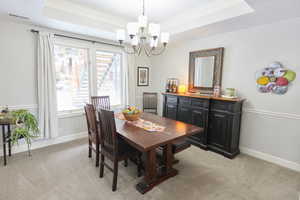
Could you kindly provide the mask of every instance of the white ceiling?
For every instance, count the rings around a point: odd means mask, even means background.
[[[167,17],[173,16],[178,14],[184,10],[190,9],[194,7],[204,6],[216,0],[145,0],[145,10],[150,20],[159,22],[163,20]],[[68,0],[70,1],[79,4],[87,6],[98,10],[102,12],[109,13],[115,16],[122,17],[128,20],[134,20],[141,14],[142,10],[142,0],[83,0]]]
[[[214,34],[231,31],[238,29],[259,25],[296,17],[300,17],[300,0],[198,0],[145,0],[146,4],[146,13],[151,21],[159,22],[163,30],[171,32],[171,40],[191,39]],[[0,19],[8,18],[9,13],[25,16],[30,18],[29,23],[72,32],[109,39],[115,39],[115,30],[125,26],[130,21],[135,20],[141,11],[141,0],[39,0],[0,0]]]

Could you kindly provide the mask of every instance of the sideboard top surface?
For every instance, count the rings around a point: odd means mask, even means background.
[[[221,97],[217,97],[206,95],[193,94],[187,93],[161,93],[164,95],[170,95],[186,97],[196,98],[207,99],[218,100],[222,101],[239,102],[243,101],[246,99],[240,98],[229,98]]]

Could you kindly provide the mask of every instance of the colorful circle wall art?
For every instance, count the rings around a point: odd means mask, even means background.
[[[278,62],[274,62],[267,67],[263,69],[256,72],[256,78],[257,88],[259,92],[264,93],[272,93],[281,95],[285,94],[288,90],[288,88],[295,79],[297,74],[293,71],[286,68],[282,66],[282,64]]]

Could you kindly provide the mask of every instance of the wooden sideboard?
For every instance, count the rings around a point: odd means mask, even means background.
[[[243,99],[233,99],[218,97],[204,96],[189,94],[183,94],[163,93],[163,116],[165,117],[199,126],[204,128],[204,133],[198,135],[190,136],[188,140],[194,145],[206,150],[210,150],[221,154],[229,158],[233,158],[240,153],[239,149],[240,129],[242,111]]]

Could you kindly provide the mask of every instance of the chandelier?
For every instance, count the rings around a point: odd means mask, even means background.
[[[145,15],[145,4],[144,0],[143,0],[142,9],[142,15],[140,15],[137,22],[131,22],[127,24],[127,33],[130,39],[131,47],[124,47],[126,54],[133,54],[140,55],[144,51],[147,56],[149,57],[153,55],[159,55],[163,53],[169,41],[170,34],[166,32],[160,33],[160,25],[155,23],[148,23],[148,19]],[[117,39],[121,45],[122,45],[126,37],[125,29],[118,29],[117,32]],[[161,43],[159,48],[159,39]]]

